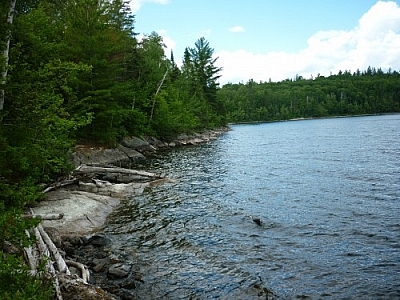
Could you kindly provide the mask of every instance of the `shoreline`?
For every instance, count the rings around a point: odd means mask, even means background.
[[[135,172],[148,173],[144,176],[120,174],[119,178],[109,178],[108,174],[91,174],[85,175],[79,174],[74,182],[63,187],[46,188],[51,190],[46,193],[45,200],[39,202],[33,208],[34,213],[39,215],[54,214],[64,214],[63,218],[59,220],[43,220],[43,226],[54,227],[63,234],[89,234],[98,230],[103,226],[109,214],[128,196],[141,194],[149,186],[170,181],[165,176],[141,171]],[[115,148],[86,147],[81,145],[77,146],[71,158],[76,167],[75,172],[82,166],[108,166],[111,173],[112,168],[132,169],[137,161],[145,159],[158,152],[179,147],[194,146],[206,143],[216,139],[230,129],[225,127],[191,135],[181,135],[169,142],[163,142],[157,139],[150,137],[145,138],[129,137],[125,139]]]
[[[77,262],[86,266],[90,275],[89,283],[70,285],[64,289],[64,299],[92,300],[97,299],[135,299],[135,289],[137,285],[143,283],[140,273],[136,272],[135,258],[123,253],[112,253],[110,246],[111,240],[101,232],[107,222],[108,216],[129,197],[141,194],[147,188],[155,185],[173,181],[160,174],[156,174],[131,169],[137,160],[146,159],[157,152],[180,147],[200,145],[216,139],[230,129],[228,127],[190,135],[181,135],[170,142],[165,143],[153,138],[141,139],[134,137],[129,137],[114,149],[99,148],[93,147],[78,148],[72,158],[77,168],[71,175],[74,179],[64,187],[62,183],[57,186],[47,188],[45,199],[32,208],[35,215],[62,215],[62,219],[52,220],[42,220],[41,224],[49,234],[65,260]],[[79,277],[79,270],[70,266],[71,273]],[[58,276],[66,276],[61,272]]]
[[[276,120],[256,121],[247,121],[249,122],[243,121],[245,122],[230,123],[228,124],[229,126],[234,125],[255,125],[267,123],[287,122],[292,121],[298,121],[315,120],[326,119],[347,118],[352,118],[361,117],[374,116],[395,115],[399,115],[400,113],[396,112],[391,112],[393,113],[385,113],[369,114],[349,115],[328,116],[322,117],[317,117],[297,118],[288,119]]]

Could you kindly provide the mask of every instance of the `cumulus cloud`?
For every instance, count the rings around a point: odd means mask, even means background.
[[[170,37],[166,30],[165,29],[162,29],[155,31],[160,37],[161,35],[164,45],[166,46],[164,50],[165,55],[169,58],[170,57],[171,49],[172,51],[175,49],[176,43],[174,39]],[[139,34],[137,37],[138,42],[141,42],[146,35],[144,34]]]
[[[128,1],[130,2],[131,11],[134,13],[140,10],[140,9],[142,5],[143,4],[147,2],[147,3],[151,3],[166,4],[170,1],[168,0],[132,0]]]
[[[318,75],[327,75],[347,70],[353,72],[358,69],[365,70],[369,66],[378,68],[400,70],[400,7],[394,2],[385,2],[379,1],[367,12],[362,16],[356,27],[348,31],[342,31],[334,30],[317,32],[308,39],[306,48],[297,53],[273,52],[262,54],[252,53],[242,49],[234,52],[222,51],[215,54],[219,57],[218,64],[223,67],[221,83],[247,81],[251,79],[258,81],[266,81],[270,80],[277,81],[292,78],[298,75],[308,78]]]
[[[233,28],[232,26],[229,30],[230,32],[235,33],[245,32],[245,29],[241,26],[234,26]]]
[[[171,52],[172,49],[173,51],[176,45],[176,42],[170,37],[165,29],[162,29],[156,32],[163,38],[163,41],[166,47],[165,52],[167,57],[169,57],[169,55]]]

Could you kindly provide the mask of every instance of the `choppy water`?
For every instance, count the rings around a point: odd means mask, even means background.
[[[254,125],[236,125],[219,139],[206,145],[174,150],[148,161],[141,168],[166,174],[178,182],[154,187],[142,195],[132,198],[113,215],[106,230],[113,237],[115,250],[132,254],[145,282],[136,289],[139,299],[266,299],[271,289],[280,299],[400,299],[400,115],[379,116],[283,122]],[[253,223],[250,216],[260,217],[263,222],[262,227]]]

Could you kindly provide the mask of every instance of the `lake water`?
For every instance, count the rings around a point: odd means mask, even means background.
[[[144,283],[137,287],[136,292],[139,299],[391,299],[400,299],[400,115],[310,120],[231,126],[231,130],[216,140],[204,145],[171,150],[146,162],[138,168],[164,173],[177,182],[156,186],[129,200],[113,214],[105,231],[112,236],[114,250],[133,256],[136,269],[143,274]],[[262,221],[261,227],[254,223],[250,216],[259,217]]]

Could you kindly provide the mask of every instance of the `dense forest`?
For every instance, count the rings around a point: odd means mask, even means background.
[[[128,135],[149,135],[167,139],[182,133],[224,126],[229,122],[265,121],[309,117],[400,112],[400,74],[395,71],[382,72],[373,68],[353,74],[346,72],[326,77],[321,76],[311,79],[298,78],[279,82],[255,82],[251,80],[244,84],[227,84],[222,87],[218,84],[221,68],[217,67],[213,49],[205,38],[200,38],[185,49],[179,68],[172,52],[166,53],[162,37],[153,32],[140,39],[135,31],[135,16],[130,13],[128,2],[123,0],[0,0],[0,66],[1,70],[0,89],[0,299],[48,299],[52,293],[51,285],[29,275],[20,252],[12,255],[4,253],[8,245],[26,246],[31,242],[24,231],[35,224],[36,220],[20,218],[24,206],[42,199],[41,186],[67,174],[72,169],[67,156],[76,143],[87,143],[112,147],[122,138]]]
[[[244,84],[228,84],[219,89],[217,94],[219,99],[225,105],[227,121],[235,123],[245,122],[283,120],[297,118],[305,118],[369,114],[376,114],[394,112],[400,112],[400,73],[390,70],[385,73],[380,69],[370,68],[362,72],[358,70],[352,74],[348,70],[328,77],[320,76],[308,80],[298,76],[293,80],[287,80],[279,82],[263,82],[257,83],[251,80]]]
[[[74,0],[70,1],[48,0],[0,0],[0,46],[2,55],[0,59],[2,75],[0,83],[0,298],[24,299],[46,297],[49,288],[24,272],[14,272],[25,268],[22,258],[14,255],[5,255],[3,251],[9,243],[21,247],[29,242],[24,230],[35,222],[20,217],[23,207],[42,198],[41,186],[67,173],[72,168],[67,157],[75,143],[87,143],[112,147],[123,137],[129,135],[150,135],[166,138],[180,133],[222,126],[225,122],[221,108],[216,97],[218,73],[220,69],[214,66],[213,50],[204,38],[194,41],[194,46],[186,48],[182,67],[178,68],[172,53],[165,54],[163,40],[158,34],[152,33],[139,40],[134,29],[135,18],[130,12],[128,2],[121,0]]]

